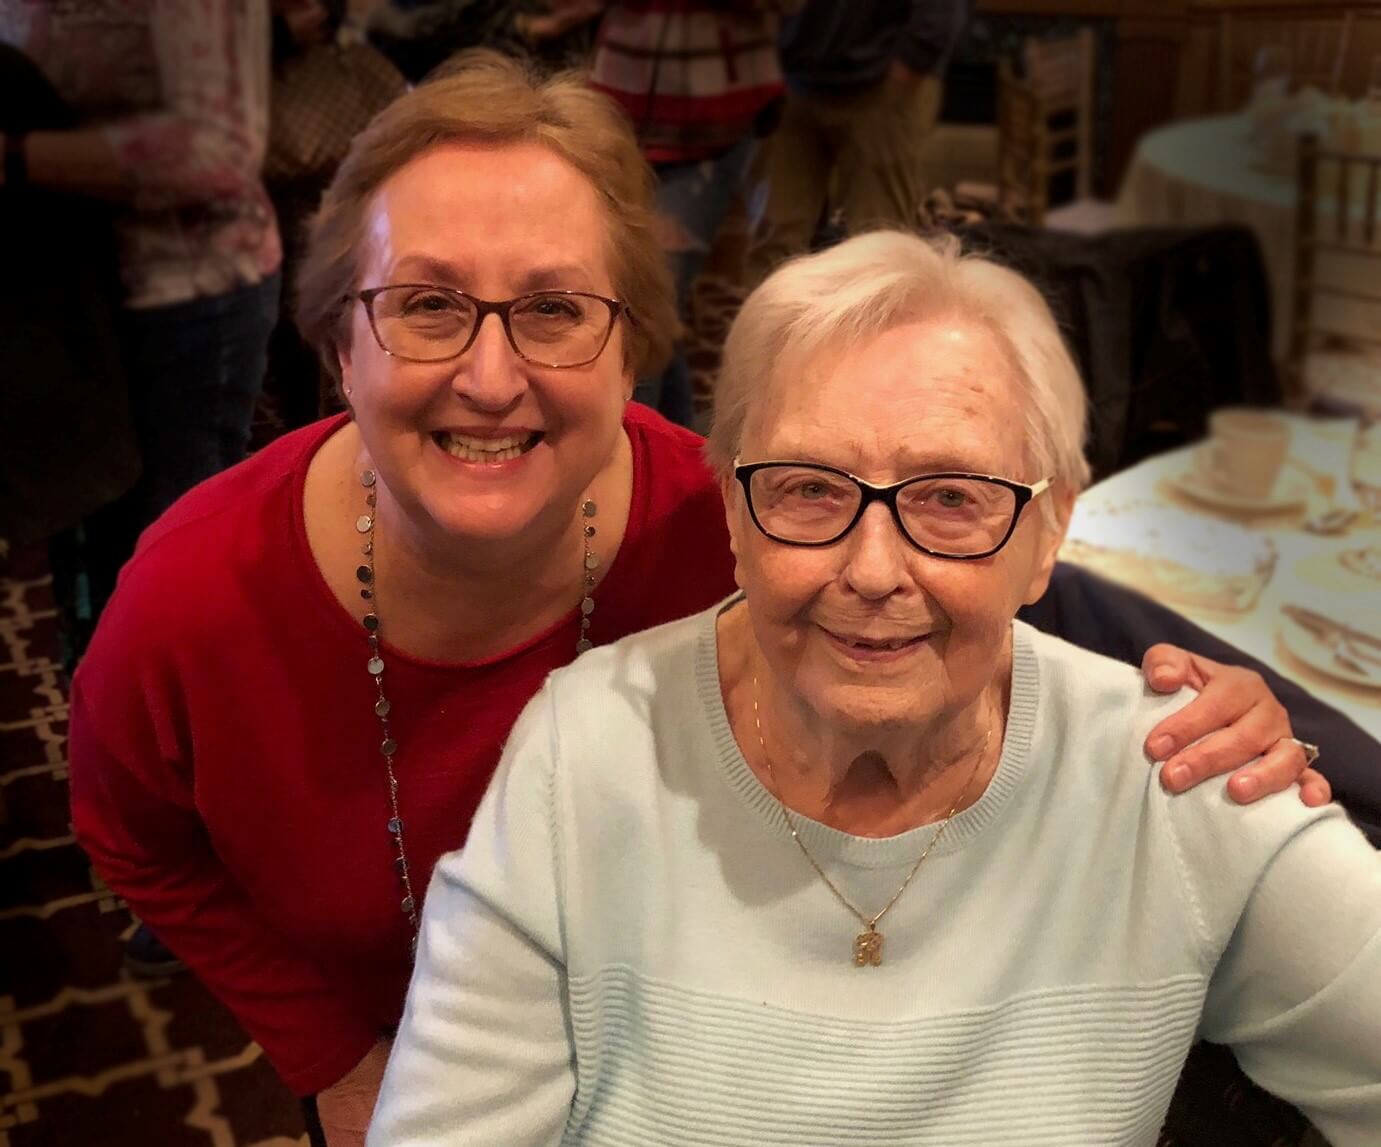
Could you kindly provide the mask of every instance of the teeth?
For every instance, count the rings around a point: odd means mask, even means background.
[[[473,462],[493,462],[509,460],[519,457],[536,436],[532,433],[495,438],[477,438],[447,433],[438,435],[442,446],[456,459]]]
[[[861,648],[872,649],[895,650],[910,644],[913,639],[906,638],[886,641],[851,640],[850,644]]]

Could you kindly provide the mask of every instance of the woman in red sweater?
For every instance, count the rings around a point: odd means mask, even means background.
[[[296,1093],[315,1095],[331,1147],[360,1141],[404,997],[421,895],[437,856],[460,845],[513,720],[548,672],[586,648],[703,609],[734,589],[722,509],[697,437],[628,402],[634,381],[664,363],[676,329],[673,290],[650,222],[651,176],[613,106],[570,76],[537,83],[515,64],[486,55],[401,97],[360,136],[323,201],[302,274],[300,316],[348,398],[352,414],[306,427],[190,492],[145,534],[74,683],[70,751],[74,827],[98,870],[237,1017]],[[1200,663],[1214,678],[1178,725],[1179,745],[1235,720],[1240,744],[1197,761],[1219,772],[1287,738],[1290,725],[1256,678]],[[1300,772],[1299,748],[1283,742],[1257,768],[1272,789]],[[1193,671],[1185,656],[1170,656],[1169,686]],[[1328,798],[1317,777],[1310,801]]]

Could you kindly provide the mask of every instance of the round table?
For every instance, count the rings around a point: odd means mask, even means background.
[[[1347,571],[1338,560],[1344,551],[1381,545],[1381,521],[1365,516],[1345,536],[1323,537],[1302,530],[1306,510],[1244,516],[1221,513],[1180,494],[1173,480],[1192,466],[1194,445],[1148,459],[1089,488],[1079,499],[1079,507],[1102,511],[1142,506],[1171,507],[1212,520],[1224,520],[1270,538],[1279,555],[1273,573],[1251,610],[1239,613],[1200,610],[1163,598],[1161,602],[1294,681],[1345,714],[1374,737],[1381,741],[1381,668],[1376,671],[1376,686],[1355,685],[1325,674],[1296,658],[1284,644],[1282,605],[1293,603],[1381,635],[1381,582]],[[1282,415],[1291,426],[1290,470],[1314,480],[1328,469],[1335,481],[1350,475],[1349,448],[1358,428],[1355,420],[1318,420]],[[1071,546],[1060,555],[1070,561],[1080,560]]]
[[[1232,223],[1248,226],[1258,238],[1270,282],[1273,314],[1273,348],[1276,359],[1284,361],[1288,350],[1291,326],[1297,188],[1294,175],[1259,168],[1258,152],[1251,142],[1252,122],[1245,114],[1183,121],[1152,131],[1142,138],[1126,173],[1116,204],[1117,221],[1122,226],[1208,226]],[[1320,304],[1328,309],[1317,319],[1332,330],[1374,332],[1377,320],[1374,308],[1359,308],[1355,303],[1329,298]],[[1319,274],[1330,280],[1374,285],[1374,264],[1321,260]],[[1330,205],[1326,199],[1319,210],[1326,215]]]

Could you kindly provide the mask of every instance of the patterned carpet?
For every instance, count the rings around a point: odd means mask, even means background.
[[[190,975],[148,982],[133,979],[121,968],[122,940],[134,928],[127,907],[103,886],[72,838],[68,816],[65,747],[67,707],[58,669],[55,617],[40,553],[11,554],[8,576],[0,582],[0,1147],[293,1147],[306,1141],[297,1104],[279,1083],[257,1048]]]
[[[68,820],[65,745],[67,706],[58,668],[58,639],[43,552],[27,550],[10,554],[0,570],[0,1147],[295,1147],[306,1144],[299,1108],[271,1071],[259,1050],[189,974],[155,982],[133,980],[121,966],[122,941],[134,929],[129,910],[99,880],[74,842]],[[1294,1147],[1320,1143],[1297,1112],[1263,1094],[1241,1075],[1229,1051],[1201,1045],[1191,1056],[1158,1147]],[[700,414],[707,412],[718,346],[737,305],[738,291],[721,281],[698,286],[689,352]],[[255,430],[259,444],[272,436],[278,423],[271,401]]]

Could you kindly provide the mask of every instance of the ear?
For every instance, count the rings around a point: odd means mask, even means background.
[[[744,516],[742,502],[742,488],[731,473],[727,473],[720,479],[720,490],[724,508],[731,552],[734,558],[734,576],[736,584],[741,591],[744,587],[740,541]]]
[[[1022,603],[1032,605],[1043,596],[1047,589],[1059,551],[1066,534],[1078,492],[1061,480],[1047,494],[1055,508],[1055,520],[1052,524],[1043,519],[1039,543],[1038,559]]]
[[[349,346],[338,343],[334,346],[339,372],[341,395],[348,399],[353,390],[352,361],[352,354]]]

